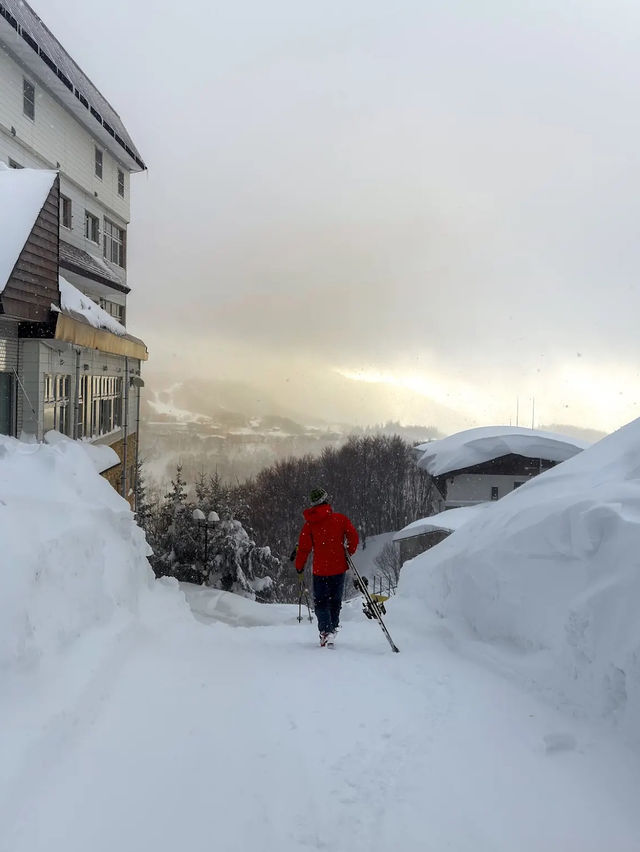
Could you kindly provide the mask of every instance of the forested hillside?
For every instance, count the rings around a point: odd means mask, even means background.
[[[140,478],[139,519],[154,552],[152,560],[156,573],[207,584],[218,588],[256,594],[261,599],[287,600],[291,597],[293,577],[288,558],[297,541],[310,489],[319,484],[329,492],[333,507],[349,516],[358,530],[365,548],[367,537],[399,529],[410,521],[429,514],[433,486],[429,476],[417,468],[411,456],[411,445],[398,436],[353,436],[340,449],[326,448],[319,457],[290,458],[265,469],[256,477],[236,486],[227,486],[216,472],[202,472],[195,483],[185,482],[179,466],[169,492],[160,498],[149,499],[144,488],[144,475]],[[200,509],[206,519],[193,520],[194,509]],[[213,511],[220,520],[206,520]]]

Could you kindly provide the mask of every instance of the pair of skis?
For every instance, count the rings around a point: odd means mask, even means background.
[[[354,575],[354,587],[364,596],[363,607],[363,612],[367,618],[377,620],[382,630],[390,645],[393,652],[398,653],[399,649],[395,644],[382,618],[382,614],[386,612],[383,601],[379,600],[377,595],[372,596],[368,588],[367,578],[361,576],[351,558],[350,554],[345,550],[347,561]]]

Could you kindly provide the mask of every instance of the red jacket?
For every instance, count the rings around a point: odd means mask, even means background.
[[[304,510],[303,515],[306,521],[300,533],[295,563],[296,570],[301,571],[304,567],[309,554],[313,549],[313,575],[328,576],[344,573],[348,568],[345,553],[345,539],[350,555],[356,551],[359,539],[358,533],[346,515],[334,512],[329,504],[322,504]]]

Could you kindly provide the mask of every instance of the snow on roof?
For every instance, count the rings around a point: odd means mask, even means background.
[[[452,532],[494,504],[490,502],[474,505],[449,509],[434,515],[412,522],[393,536],[393,542],[417,536],[426,533],[441,530]]]
[[[120,458],[114,449],[111,446],[94,444],[87,441],[76,441],[55,430],[51,430],[44,434],[44,443],[53,446],[70,442],[81,447],[89,457],[96,471],[101,473],[111,468],[120,463]]]
[[[565,461],[590,446],[588,443],[559,434],[520,427],[504,426],[493,426],[469,429],[441,439],[420,445],[415,450],[423,452],[417,465],[433,476],[438,476],[486,462],[511,454],[557,462]]]
[[[71,311],[82,316],[92,327],[105,329],[119,336],[126,335],[126,329],[107,312],[62,277],[60,276],[59,281],[62,311]],[[58,310],[53,304],[51,309]]]
[[[45,202],[57,175],[55,171],[35,169],[12,169],[5,167],[0,169],[0,293],[3,291],[17,261],[34,226],[36,220]]]
[[[130,289],[99,257],[65,241],[61,238],[59,242],[60,266],[99,281],[105,281],[110,285],[121,292],[128,293]]]

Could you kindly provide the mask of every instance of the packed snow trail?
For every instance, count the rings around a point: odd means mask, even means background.
[[[437,622],[429,621],[421,607],[397,598],[390,607],[389,626],[403,653],[392,654],[377,625],[366,621],[355,604],[346,608],[344,626],[334,650],[317,648],[314,625],[296,623],[297,607],[258,607],[273,626],[233,627],[202,615],[169,621],[161,632],[138,624],[110,635],[108,654],[98,629],[62,659],[57,712],[40,708],[38,694],[24,698],[2,732],[6,759],[0,769],[1,852],[213,852],[289,852],[322,848],[334,852],[425,852],[498,852],[640,850],[640,817],[637,806],[640,772],[638,760],[602,730],[576,721],[459,653]],[[31,742],[24,744],[24,726],[29,726]],[[240,613],[250,603],[237,598]],[[233,605],[226,596],[226,621]],[[80,671],[91,671],[80,685]]]

